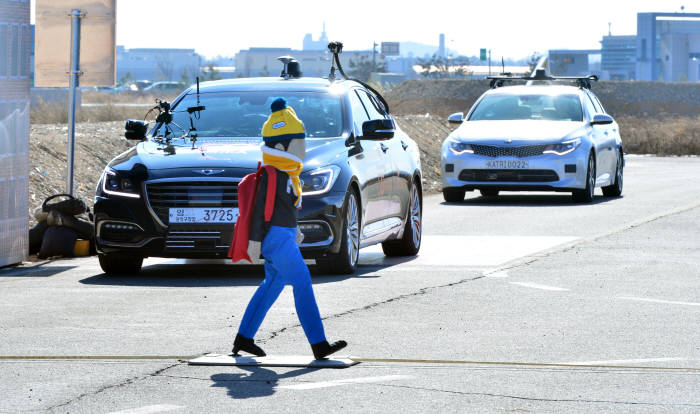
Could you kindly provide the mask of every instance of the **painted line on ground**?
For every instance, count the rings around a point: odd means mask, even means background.
[[[111,412],[107,414],[148,414],[164,412],[187,408],[187,407],[168,404],[159,404],[157,405],[153,405],[137,408]]]
[[[524,282],[509,282],[509,284],[537,289],[551,291],[570,291],[570,289],[544,285],[534,283]]]
[[[668,304],[678,305],[693,306],[700,306],[700,303],[692,302],[677,301],[673,301],[657,299],[650,298],[632,297],[616,297],[616,299],[645,302],[651,303]]]
[[[297,390],[306,390],[324,388],[354,384],[378,383],[382,382],[402,380],[412,378],[412,376],[402,375],[390,375],[386,376],[366,377],[317,382],[278,386],[277,388]]]
[[[620,365],[594,364],[585,365],[581,364],[559,363],[545,363],[527,362],[505,361],[480,361],[458,360],[441,360],[419,359],[381,358],[372,358],[350,357],[351,360],[367,363],[385,363],[408,364],[463,365],[509,366],[534,367],[539,368],[543,367],[564,368],[587,368],[610,369],[649,370],[672,371],[683,371],[700,372],[700,367],[671,367]]]
[[[590,361],[578,362],[567,362],[564,364],[573,365],[600,365],[621,364],[636,363],[659,362],[684,361],[689,360],[685,358],[667,357],[662,358],[647,358],[637,359],[615,360]]]
[[[187,360],[199,357],[201,355],[193,355],[171,356],[165,355],[161,356],[157,355],[131,355],[119,356],[97,355],[82,355],[84,356],[68,355],[0,355],[0,360]]]

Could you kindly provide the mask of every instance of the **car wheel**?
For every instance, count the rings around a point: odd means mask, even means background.
[[[602,190],[604,196],[609,197],[618,197],[622,194],[623,184],[623,161],[622,152],[620,149],[617,159],[617,163],[615,179],[614,183],[612,185],[603,187]]]
[[[415,183],[412,187],[408,213],[408,218],[406,222],[402,239],[389,241],[382,243],[382,248],[385,255],[390,256],[413,256],[417,254],[421,246],[422,230],[422,209],[420,191],[419,187]]]
[[[465,190],[458,188],[443,188],[442,193],[443,191],[443,197],[446,202],[463,202],[465,194]]]
[[[100,266],[105,273],[109,275],[117,275],[138,274],[142,268],[143,258],[131,256],[110,254],[99,254],[98,258]]]
[[[351,274],[356,271],[359,254],[360,239],[361,217],[361,212],[356,193],[354,190],[350,190],[345,202],[344,215],[341,244],[339,253],[330,255],[326,257],[317,259],[316,263],[320,270],[325,273],[340,274]]]
[[[572,193],[573,199],[577,202],[583,203],[587,203],[591,202],[594,198],[595,185],[596,169],[593,153],[590,153],[588,160],[588,165],[586,179],[586,187],[582,190],[574,190]]]
[[[480,190],[480,194],[484,197],[497,197],[499,193],[499,190],[497,189],[489,188],[487,189],[482,189]]]

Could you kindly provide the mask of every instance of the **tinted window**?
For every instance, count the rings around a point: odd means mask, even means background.
[[[367,92],[358,90],[358,94],[368,113],[370,119],[374,120],[375,119],[381,119],[385,118],[383,114],[379,109],[376,103]]]
[[[261,91],[251,92],[225,92],[200,94],[200,104],[207,108],[200,112],[199,120],[193,117],[194,126],[197,130],[198,137],[254,137],[261,138],[262,126],[270,114],[270,105],[276,98],[283,97],[304,124],[308,138],[323,137],[338,137],[342,135],[342,111],[339,97],[330,94],[320,93],[289,92],[285,93]],[[189,129],[190,119],[186,111],[187,107],[197,106],[197,94],[189,94],[173,108],[173,122],[185,129],[184,132],[171,124],[175,136],[180,136]],[[156,132],[159,136],[165,134],[162,125]]]
[[[355,133],[358,137],[362,135],[362,125],[365,121],[369,120],[367,113],[363,104],[357,94],[357,90],[349,92],[349,96],[353,118],[353,125]]]
[[[578,96],[573,94],[569,95],[536,95],[492,95],[484,97],[479,103],[470,116],[469,121],[494,120],[542,120],[565,121],[575,121],[580,122],[583,118],[581,104]]]

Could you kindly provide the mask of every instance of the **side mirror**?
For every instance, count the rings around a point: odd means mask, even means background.
[[[396,129],[393,119],[377,119],[364,122],[362,126],[363,134],[362,139],[379,140],[389,139],[393,137]]]
[[[604,114],[595,114],[591,123],[591,125],[604,125],[611,124],[613,123],[613,119],[611,116]]]
[[[125,126],[125,138],[129,140],[138,140],[142,141],[146,139],[146,135],[149,123],[144,121],[138,120],[127,120]]]
[[[454,113],[449,116],[448,119],[448,123],[455,124],[462,124],[463,122],[464,114],[461,112],[457,112],[459,113]]]

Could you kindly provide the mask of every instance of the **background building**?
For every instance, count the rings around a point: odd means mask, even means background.
[[[276,59],[281,56],[292,56],[300,62],[304,76],[315,77],[327,77],[330,71],[331,63],[331,54],[326,50],[294,50],[290,48],[251,48],[246,50],[241,50],[235,55],[236,69],[237,76],[246,77],[271,76],[279,76],[282,70],[282,63]],[[368,51],[343,51],[340,55],[340,61],[346,73],[352,71],[350,60],[373,59],[373,51]]]
[[[181,81],[186,77],[190,82],[200,73],[201,57],[192,49],[133,48],[128,50],[122,46],[117,46],[117,80],[121,79],[127,76],[134,80],[169,81]]]
[[[14,1],[0,0],[0,266],[21,262],[26,258],[28,251],[28,231],[29,115],[30,64],[31,33],[30,26],[30,7],[29,0]]]
[[[632,80],[636,79],[636,61],[637,51],[636,47],[637,41],[637,37],[633,35],[629,36],[604,36],[601,42],[601,67],[603,79],[622,80]]]
[[[598,74],[600,71],[600,59],[601,51],[596,49],[588,50],[557,49],[553,50],[549,50],[548,55],[549,69],[553,75],[564,76],[586,76],[592,74]]]
[[[637,20],[637,60],[636,64],[637,80],[700,81],[699,71],[700,59],[700,14],[694,13],[638,13]]]

